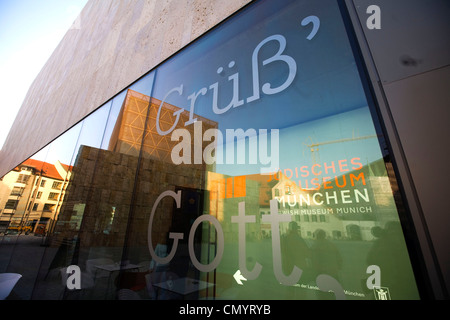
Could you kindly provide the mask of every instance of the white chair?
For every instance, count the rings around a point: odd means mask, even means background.
[[[0,276],[0,300],[3,300],[7,298],[18,281],[22,276],[22,275],[15,273],[1,273]]]

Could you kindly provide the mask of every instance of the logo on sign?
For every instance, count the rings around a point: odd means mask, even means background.
[[[374,287],[374,291],[375,299],[378,300],[391,300],[390,293],[389,294],[389,289],[386,287]]]

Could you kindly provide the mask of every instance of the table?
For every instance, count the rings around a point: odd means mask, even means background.
[[[134,264],[127,263],[127,264],[122,265],[119,263],[115,263],[113,264],[99,265],[95,265],[96,268],[99,269],[106,271],[111,273],[115,271],[130,270],[135,269],[139,270],[139,266]]]
[[[184,278],[179,278],[171,280],[167,280],[159,283],[153,284],[153,286],[176,293],[185,297],[188,295],[205,289],[215,285],[212,283],[187,277],[182,277]]]
[[[127,264],[116,263],[112,263],[114,264],[95,265],[93,266],[97,269],[104,271],[109,272],[107,288],[105,292],[105,298],[110,290],[111,277],[113,273],[117,271],[132,270],[134,269],[139,270],[139,266],[134,264],[126,263]],[[97,271],[95,274],[94,281],[96,278]]]

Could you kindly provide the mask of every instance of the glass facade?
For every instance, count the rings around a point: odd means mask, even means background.
[[[21,274],[11,297],[23,299],[248,299],[359,299],[419,299],[419,294],[400,221],[404,214],[397,184],[385,141],[366,95],[337,1],[266,1],[251,4],[138,80],[2,178],[0,185],[0,272]]]

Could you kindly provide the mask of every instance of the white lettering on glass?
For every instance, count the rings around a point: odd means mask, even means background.
[[[301,23],[302,26],[305,26],[311,23],[313,24],[313,28],[311,32],[306,39],[311,40],[314,38],[318,31],[320,27],[320,21],[318,17],[316,16],[309,16],[305,18],[304,18]]]
[[[293,285],[298,282],[303,271],[296,266],[294,266],[290,276],[285,276],[282,270],[281,255],[281,246],[279,224],[281,222],[290,222],[292,218],[290,215],[284,215],[278,213],[278,205],[276,199],[272,199],[269,203],[270,203],[270,215],[263,215],[261,218],[262,221],[271,223],[272,243],[273,266],[274,270],[275,276],[279,282],[285,285],[289,286]]]
[[[177,208],[181,208],[181,191],[175,192],[168,190],[160,194],[156,200],[152,208],[150,219],[148,227],[148,245],[150,253],[153,259],[158,263],[162,264],[166,264],[170,262],[174,256],[176,252],[178,245],[178,241],[184,238],[183,233],[172,233],[174,232],[169,233],[169,238],[174,240],[173,246],[171,252],[165,257],[159,257],[153,248],[152,241],[152,224],[155,212],[157,207],[162,199],[166,197],[172,197],[176,202]]]
[[[193,223],[189,232],[188,243],[188,249],[190,258],[195,268],[202,272],[210,272],[216,269],[219,265],[222,259],[224,251],[224,233],[221,224],[214,216],[205,214],[198,217]],[[280,227],[280,222],[290,222],[292,219],[291,215],[279,214],[277,200],[273,198],[270,202],[270,214],[261,216],[261,222],[271,223],[272,239],[272,251],[273,267],[275,278],[282,284],[288,286],[296,285],[300,279],[303,271],[295,265],[290,274],[286,276],[282,269]],[[255,280],[260,274],[263,267],[258,261],[251,271],[247,269],[246,242],[246,232],[245,234],[246,223],[256,223],[256,217],[253,215],[245,216],[245,202],[238,203],[238,216],[231,216],[231,223],[238,223],[238,243],[239,269],[243,277],[247,280]],[[216,256],[209,264],[205,265],[200,262],[195,255],[194,246],[194,239],[195,233],[198,227],[202,222],[208,222],[213,225],[217,233],[217,241]],[[163,264],[169,264],[175,255],[178,247],[179,240],[184,238],[184,233],[169,233],[169,237],[175,241],[169,254],[165,257],[158,256],[153,248],[152,241],[152,227],[155,211],[162,199],[166,197],[172,197],[176,202],[177,208],[181,208],[181,191],[176,192],[169,190],[161,193],[156,200],[153,206],[150,217],[148,228],[148,245],[152,258],[157,262]],[[333,291],[338,299],[344,299],[342,288],[337,280],[328,275],[322,274],[316,278],[317,283],[321,291]]]
[[[287,78],[285,82],[280,86],[276,88],[271,88],[270,83],[266,83],[262,86],[262,90],[264,94],[272,95],[280,92],[286,89],[293,81],[295,77],[297,70],[297,66],[295,61],[292,57],[281,54],[284,52],[286,45],[286,39],[281,35],[273,35],[261,41],[255,49],[252,56],[252,68],[253,90],[253,94],[251,97],[247,98],[247,102],[251,102],[260,99],[259,67],[258,60],[258,54],[261,48],[267,43],[271,41],[277,41],[279,44],[279,49],[277,53],[272,57],[263,61],[262,63],[264,66],[275,61],[283,61],[288,65],[289,69],[289,73]]]
[[[180,115],[184,110],[185,109],[181,109],[174,112],[174,114],[176,117],[176,119],[174,123],[171,127],[171,128],[165,131],[162,131],[160,127],[160,121],[159,121],[161,114],[161,109],[164,103],[168,97],[170,95],[174,92],[178,92],[180,96],[183,92],[183,85],[180,86],[172,89],[165,95],[165,96],[160,105],[158,109],[156,120],[156,128],[159,135],[165,135],[173,131],[179,121]]]
[[[193,223],[189,232],[188,247],[190,257],[193,264],[199,271],[206,272],[210,272],[217,268],[222,258],[224,249],[224,237],[223,230],[218,220],[214,217],[210,215],[200,215]],[[194,249],[194,238],[195,232],[199,224],[204,221],[207,221],[215,226],[217,233],[217,249],[216,256],[210,264],[204,265],[197,260]],[[174,199],[178,208],[181,208],[181,191],[176,192],[168,190],[160,194],[153,205],[148,226],[148,246],[152,259],[161,264],[168,264],[172,260],[176,253],[178,246],[179,240],[184,239],[184,233],[179,233],[169,232],[169,238],[174,240],[172,248],[169,254],[165,257],[161,257],[157,255],[153,247],[152,240],[152,229],[155,212],[162,199],[166,197],[170,197]]]
[[[273,35],[266,38],[259,43],[254,50],[251,58],[252,72],[252,82],[253,94],[246,99],[247,103],[260,99],[260,92],[269,95],[273,95],[281,92],[286,89],[292,84],[297,72],[297,66],[295,60],[290,56],[283,54],[286,47],[286,40],[284,36],[280,35]],[[270,83],[263,84],[260,91],[260,85],[259,72],[260,64],[258,60],[258,55],[261,48],[268,43],[273,41],[278,42],[279,48],[277,52],[271,57],[262,61],[262,65],[265,66],[273,62],[281,61],[287,65],[289,70],[285,82],[276,88],[272,88]],[[223,114],[232,109],[243,105],[246,101],[239,98],[239,72],[236,72],[227,78],[232,82],[233,92],[232,98],[228,105],[224,107],[220,107],[218,102],[219,90],[219,82],[212,83],[209,87],[213,94],[212,105],[213,112],[217,114]],[[184,109],[177,110],[173,114],[176,118],[172,126],[167,130],[163,131],[160,126],[160,122],[161,110],[165,102],[170,95],[177,93],[181,96],[183,93],[183,83],[179,87],[175,87],[168,91],[159,106],[156,119],[156,128],[159,135],[166,135],[173,131],[179,122],[180,116]],[[184,125],[194,124],[197,120],[194,116],[195,105],[198,98],[205,95],[209,89],[205,87],[187,96],[190,101],[189,119]],[[232,69],[236,65],[235,61],[230,61],[227,68]],[[219,67],[216,72],[220,75],[223,71],[223,67]]]
[[[239,263],[239,269],[244,277],[248,280],[253,280],[257,278],[262,270],[262,267],[257,261],[252,271],[248,271],[246,264],[247,257],[246,254],[246,233],[245,231],[246,227],[245,223],[255,223],[257,218],[253,215],[245,216],[245,202],[240,202],[238,205],[238,216],[232,216],[230,220],[234,223],[238,223]]]
[[[209,88],[213,90],[213,98],[212,109],[214,113],[218,114],[222,114],[226,112],[231,108],[235,108],[244,104],[244,100],[239,100],[239,73],[237,72],[229,77],[228,80],[233,81],[233,97],[231,101],[225,108],[221,109],[218,106],[218,82],[212,84]],[[229,68],[233,68],[236,62],[231,61],[228,66]],[[217,71],[218,75],[224,70],[221,66]]]
[[[210,215],[201,215],[193,223],[189,233],[188,248],[189,253],[192,263],[199,271],[204,272],[211,272],[217,268],[222,258],[224,250],[224,233],[219,221],[214,217]],[[197,259],[195,255],[194,246],[194,237],[196,229],[204,220],[210,223],[215,227],[217,234],[217,240],[216,255],[212,262],[207,265],[201,264]]]

